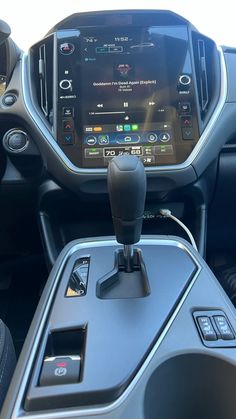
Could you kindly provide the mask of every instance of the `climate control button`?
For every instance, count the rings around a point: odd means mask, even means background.
[[[97,138],[94,136],[88,136],[86,139],[86,143],[90,146],[94,146],[97,142]]]
[[[125,144],[129,143],[134,144],[140,142],[140,136],[136,134],[127,134],[129,135],[122,134],[118,134],[116,138],[116,142],[119,144]]]
[[[167,132],[163,132],[159,134],[159,138],[161,142],[165,143],[169,141],[171,138],[170,134]]]
[[[153,132],[150,133],[149,132],[147,136],[148,142],[153,143],[157,141],[158,139],[158,137],[156,133],[151,133]]]

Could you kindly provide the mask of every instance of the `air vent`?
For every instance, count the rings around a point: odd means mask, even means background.
[[[41,111],[45,119],[53,126],[53,36],[49,36],[44,39],[38,43],[33,46],[30,51],[32,64],[31,69],[32,91],[36,93],[36,100],[38,107]]]
[[[214,41],[207,37],[198,33],[197,31],[193,31],[192,36],[194,59],[197,90],[199,107],[200,125],[200,131],[201,133],[209,121],[214,110],[217,105],[219,99],[221,82],[220,61],[220,54]]]
[[[46,60],[46,49],[45,44],[44,44],[39,47],[39,70],[40,90],[40,106],[45,116],[48,117],[48,107],[47,88],[47,80],[46,65],[47,67]]]
[[[199,72],[200,92],[200,103],[201,111],[204,112],[206,111],[208,105],[209,99],[208,81],[207,77],[206,58],[206,53],[205,44],[204,40],[200,39],[198,39],[197,44],[198,52],[199,68]]]

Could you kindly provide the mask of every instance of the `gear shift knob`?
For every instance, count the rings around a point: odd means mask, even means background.
[[[144,209],[146,193],[146,176],[144,167],[141,161],[136,156],[126,155],[114,157],[109,164],[108,171],[108,188],[113,221],[116,237],[118,242],[125,245],[129,245],[137,243],[140,239],[142,227]]]

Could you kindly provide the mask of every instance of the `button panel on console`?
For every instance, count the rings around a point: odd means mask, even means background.
[[[193,314],[194,320],[201,338],[204,345],[210,347],[236,347],[236,336],[234,331],[226,315],[222,310],[215,310],[195,311]]]

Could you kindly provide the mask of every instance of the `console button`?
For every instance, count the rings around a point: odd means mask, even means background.
[[[85,149],[85,158],[99,158],[103,157],[103,148],[94,148],[90,149]]]
[[[145,165],[153,165],[155,162],[155,157],[153,156],[147,156],[145,157],[141,157],[140,159],[143,163]]]
[[[165,143],[169,141],[171,138],[170,134],[167,132],[163,132],[159,134],[159,138],[161,142]]]
[[[61,80],[59,84],[59,85],[62,90],[65,90],[72,89],[72,82],[71,80],[63,79],[65,80]]]
[[[153,143],[157,141],[158,139],[158,137],[156,133],[153,133],[151,132],[147,134],[147,138],[148,142]]]
[[[140,136],[137,134],[130,134],[126,135],[124,134],[120,134],[116,136],[116,142],[119,144],[125,144],[129,143],[134,144],[139,142],[140,140]]]
[[[63,120],[63,131],[72,131],[73,129],[73,121],[71,120]]]
[[[179,105],[179,113],[182,114],[187,114],[191,113],[191,106],[189,102],[180,102]]]
[[[166,145],[162,144],[164,145],[155,146],[155,154],[158,155],[172,155],[173,153],[173,146],[171,145]]]
[[[182,128],[182,136],[183,140],[194,140],[194,136],[192,128]]]
[[[88,136],[86,139],[86,143],[90,146],[94,146],[97,142],[97,138],[94,136]]]
[[[61,54],[64,55],[69,55],[73,53],[75,49],[75,48],[74,44],[65,42],[65,43],[60,44],[59,49]]]
[[[64,117],[73,117],[74,115],[74,108],[72,107],[63,107],[63,111],[62,113]]]
[[[211,320],[209,317],[205,316],[202,316],[197,318],[197,321],[201,331],[203,339],[207,341],[213,341],[217,340],[217,336],[212,324]]]
[[[27,134],[22,131],[18,130],[13,130],[8,136],[8,146],[11,151],[13,151],[17,152],[25,150],[29,142],[27,135]]]
[[[74,144],[74,135],[71,133],[65,133],[64,135],[63,133],[62,140],[62,145],[70,145]]]
[[[179,78],[179,83],[184,86],[186,86],[190,85],[191,81],[191,77],[190,76],[186,74],[182,74]]]
[[[190,116],[183,116],[185,117],[181,117],[181,125],[183,128],[187,128],[192,127],[192,117]]]
[[[2,99],[3,104],[6,106],[11,106],[17,101],[17,97],[13,94],[12,94],[8,93],[10,94],[5,94]]]
[[[144,146],[143,149],[143,156],[152,156],[154,153],[154,147],[150,145],[151,146]]]
[[[221,315],[218,315],[213,317],[217,328],[219,332],[222,339],[225,340],[231,340],[235,339],[234,334],[233,334],[230,326],[225,316]]]
[[[79,379],[81,364],[81,360],[80,356],[61,356],[59,357],[53,357],[45,358],[43,364],[42,371],[40,376],[39,385],[42,386],[60,385],[64,384],[77,383]]]
[[[98,137],[98,141],[100,145],[105,145],[109,144],[109,135],[99,135]]]

